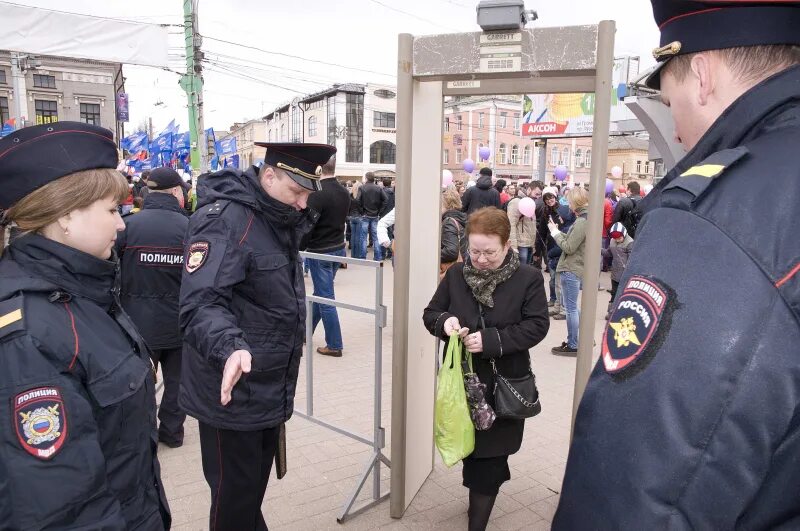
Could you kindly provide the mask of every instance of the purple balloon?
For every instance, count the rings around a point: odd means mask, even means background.
[[[560,181],[564,181],[568,175],[568,171],[567,167],[563,165],[560,165],[555,168],[554,174],[557,180]]]
[[[462,162],[464,171],[468,173],[472,173],[474,171],[475,167],[475,163],[472,159],[468,158]]]
[[[614,190],[614,184],[612,180],[610,179],[606,179],[606,183],[605,190],[606,194],[612,193]]]
[[[485,146],[479,148],[479,156],[482,161],[485,161],[489,159],[491,153],[489,148]]]

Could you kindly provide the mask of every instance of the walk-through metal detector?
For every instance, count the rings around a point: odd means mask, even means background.
[[[436,288],[438,276],[444,96],[596,92],[596,100],[592,146],[589,222],[586,256],[600,256],[604,192],[610,115],[615,22],[603,21],[596,25],[527,29],[514,31],[482,32],[425,36],[400,35],[398,52],[397,159],[392,395],[391,472],[390,516],[400,518],[432,470],[434,462],[433,430],[435,371],[435,339],[423,327],[422,314]],[[591,370],[597,294],[596,281],[600,272],[600,260],[588,260],[585,269],[586,289],[583,294],[579,352],[577,357],[573,418]]]

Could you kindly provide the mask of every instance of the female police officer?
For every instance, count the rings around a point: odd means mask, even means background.
[[[128,194],[128,186],[116,170],[117,150],[109,130],[72,121],[20,129],[0,140],[0,206],[5,212],[3,224],[13,226],[11,241],[0,262],[0,479],[0,529],[169,529],[170,518],[156,457],[154,385],[147,350],[133,324],[119,306],[112,249],[117,232],[125,228],[116,207]]]

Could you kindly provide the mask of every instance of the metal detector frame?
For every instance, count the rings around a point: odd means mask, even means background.
[[[301,252],[302,259],[311,259],[371,268],[375,271],[375,299],[373,307],[364,307],[330,299],[311,295],[306,295],[306,343],[305,348],[306,370],[306,412],[295,411],[296,415],[335,432],[371,446],[373,451],[353,492],[344,504],[337,521],[342,524],[346,519],[362,512],[380,503],[389,497],[389,492],[381,495],[380,474],[380,462],[391,468],[391,462],[382,452],[385,445],[385,430],[382,426],[382,378],[383,356],[382,349],[383,331],[387,323],[387,308],[383,303],[383,262],[306,252]],[[373,433],[372,440],[325,421],[314,416],[313,407],[313,334],[312,303],[324,304],[359,312],[374,315],[375,349]],[[373,476],[373,501],[353,510],[353,506],[371,472]]]
[[[586,248],[586,255],[599,259],[587,260],[584,275],[586,289],[582,297],[579,347],[576,365],[573,411],[573,420],[591,371],[597,295],[595,285],[600,273],[601,230],[606,172],[611,98],[615,21],[603,21],[596,25],[526,29],[521,31],[521,55],[519,72],[481,73],[481,32],[413,37],[409,34],[398,35],[397,161],[392,399],[392,441],[391,516],[400,519],[424,480],[419,472],[433,469],[433,441],[430,437],[430,463],[422,447],[408,445],[408,435],[432,434],[432,425],[420,427],[419,423],[433,417],[433,373],[429,381],[419,382],[419,375],[426,374],[429,355],[432,374],[435,338],[429,336],[429,343],[419,336],[425,332],[420,323],[424,302],[423,291],[435,288],[437,271],[428,256],[439,252],[431,243],[439,237],[428,234],[420,236],[420,230],[439,226],[439,210],[431,208],[430,194],[437,194],[441,169],[443,96],[474,95],[595,92],[596,96],[592,145],[590,200]],[[413,464],[406,453],[416,451]]]

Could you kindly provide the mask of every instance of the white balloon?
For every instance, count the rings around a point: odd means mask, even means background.
[[[615,166],[611,168],[611,173],[614,178],[619,178],[621,177],[623,173],[622,168],[618,166]]]

